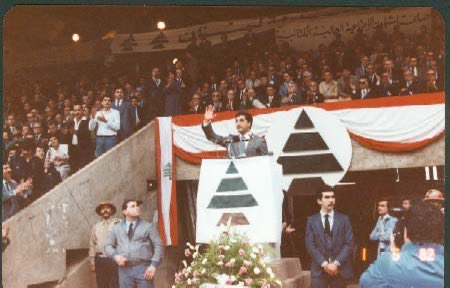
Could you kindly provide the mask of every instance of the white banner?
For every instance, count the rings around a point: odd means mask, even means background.
[[[172,245],[171,222],[171,205],[173,205],[172,201],[172,197],[174,185],[173,172],[172,135],[171,127],[172,123],[172,117],[159,117],[157,118],[159,129],[159,142],[157,147],[158,169],[160,183],[158,188],[160,191],[158,201],[160,201],[158,206],[160,207],[158,219],[164,223],[163,231],[160,232],[165,240],[165,245]]]
[[[294,13],[270,17],[210,22],[205,24],[176,29],[167,29],[162,32],[158,31],[145,33],[125,34],[117,34],[111,44],[111,50],[113,54],[121,54],[141,52],[155,52],[160,51],[185,49],[191,42],[194,36],[198,39],[200,35],[204,36],[214,45],[221,43],[221,36],[226,34],[229,42],[243,37],[249,33],[258,33],[271,30],[281,23],[288,23],[295,20],[316,17],[320,15],[324,16],[329,15],[334,15],[337,13],[344,13],[354,8],[341,8],[337,11],[336,8],[318,8],[317,10],[299,13]]]
[[[351,13],[337,16],[317,17],[308,20],[304,19],[295,21],[289,21],[277,26],[276,30],[276,39],[278,43],[287,41],[291,47],[297,50],[302,51],[313,49],[317,49],[319,44],[330,44],[335,38],[334,33],[339,31],[344,41],[354,38],[353,37],[359,27],[367,34],[371,35],[377,25],[383,25],[384,31],[391,32],[395,25],[399,25],[402,32],[406,34],[413,33],[419,30],[420,26],[425,25],[430,29],[431,17],[431,8],[416,8],[409,8],[393,9],[389,11],[381,11],[373,12],[373,9],[367,10],[359,9]]]
[[[222,231],[220,224],[226,224],[229,220],[236,231],[247,235],[252,242],[259,243],[280,243],[282,226],[282,210],[283,194],[281,188],[281,179],[282,175],[281,166],[276,163],[272,156],[262,156],[238,159],[203,160],[201,170],[197,198],[196,243],[206,243],[217,238]]]

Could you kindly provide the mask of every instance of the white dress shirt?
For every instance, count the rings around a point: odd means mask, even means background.
[[[120,131],[120,114],[118,110],[112,108],[108,111],[101,110],[96,112],[95,117],[89,121],[89,130],[94,131],[96,127],[98,127],[97,136],[116,136],[119,129]],[[98,120],[97,121],[97,117],[101,115],[103,115],[107,121],[106,123]]]
[[[332,230],[334,221],[334,210],[330,211],[332,212],[327,213],[321,210],[321,212],[320,210],[322,224],[324,229],[325,229],[325,214],[327,214],[329,215],[328,219],[330,224],[330,230]]]

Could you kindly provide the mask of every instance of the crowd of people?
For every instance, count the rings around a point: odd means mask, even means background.
[[[27,197],[4,188],[4,194],[15,196],[21,204],[15,206],[15,211],[43,194],[60,182],[158,116],[204,113],[207,106],[214,107],[215,112],[279,107],[289,105],[352,100],[439,91],[443,90],[444,47],[425,26],[418,32],[409,34],[401,32],[399,26],[394,27],[393,32],[388,34],[380,24],[372,33],[359,29],[352,39],[344,41],[338,32],[330,45],[320,44],[316,50],[297,52],[286,42],[277,45],[270,37],[262,38],[250,33],[241,41],[228,41],[224,34],[221,43],[213,47],[205,37],[194,38],[181,57],[161,67],[154,67],[150,72],[135,76],[119,73],[89,77],[82,73],[75,80],[71,77],[37,82],[20,81],[8,84],[5,93],[3,141],[4,170],[10,168],[11,178],[16,184],[28,183],[33,192]]]

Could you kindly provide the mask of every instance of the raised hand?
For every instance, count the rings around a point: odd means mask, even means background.
[[[216,116],[214,112],[214,110],[215,110],[213,105],[208,105],[206,108],[205,112],[204,117],[203,123],[206,124],[211,123],[212,119]]]

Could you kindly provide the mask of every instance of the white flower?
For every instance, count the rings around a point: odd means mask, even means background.
[[[250,254],[251,258],[256,259],[256,254],[252,253]]]
[[[199,253],[198,252],[194,252],[193,255],[193,259],[195,259],[197,257]]]
[[[221,261],[217,263],[217,265],[222,266],[224,265],[224,262]]]
[[[257,275],[261,272],[259,268],[257,267],[255,267],[253,273],[254,271],[255,275]]]
[[[227,244],[224,248],[225,252],[226,251],[230,250],[231,247],[228,245]]]
[[[204,267],[201,271],[201,274],[205,274],[206,273],[206,269]]]
[[[204,258],[201,263],[204,265],[207,263],[207,258]]]
[[[190,273],[192,272],[192,267],[188,266],[190,267],[187,267],[187,272]]]
[[[283,283],[279,280],[274,281],[279,285],[281,286],[282,284]]]
[[[190,285],[191,285],[192,282],[190,278],[187,279],[187,284]]]
[[[274,279],[275,277],[274,273],[269,273],[270,279]]]
[[[253,247],[252,250],[254,253],[259,253],[259,249],[255,247]]]
[[[273,274],[273,271],[271,267],[267,267],[269,268],[266,268],[267,273],[269,274]]]

